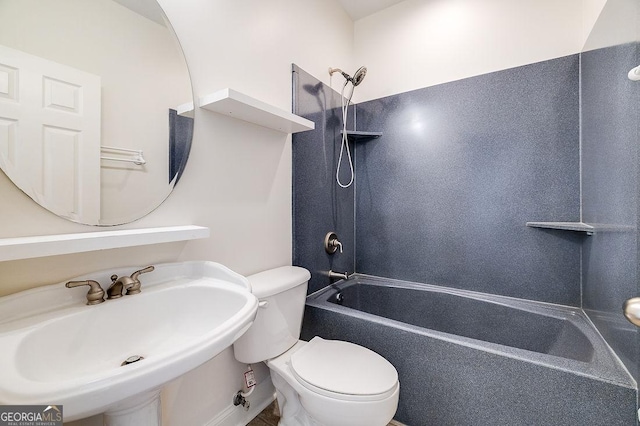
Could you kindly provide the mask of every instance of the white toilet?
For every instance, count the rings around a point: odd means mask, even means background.
[[[347,342],[328,340],[314,337],[309,343],[299,340],[308,282],[310,274],[305,268],[287,266],[266,271],[248,277],[254,294],[260,301],[258,313],[252,326],[234,345],[235,359],[248,364],[265,361],[270,370],[281,413],[280,426],[385,426],[393,417],[398,406],[399,386],[397,371],[387,360],[369,349]]]

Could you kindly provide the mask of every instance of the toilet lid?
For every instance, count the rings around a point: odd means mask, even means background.
[[[291,367],[297,378],[319,389],[335,393],[358,396],[366,396],[383,394],[394,390],[398,382],[397,372],[391,363],[378,354],[368,349],[348,342],[329,340],[325,340],[319,337],[315,337],[291,356]]]

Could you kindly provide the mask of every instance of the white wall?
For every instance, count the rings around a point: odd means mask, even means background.
[[[356,66],[364,65],[368,67],[367,80],[356,89],[356,101],[364,101],[473,76],[572,54],[580,52],[587,35],[605,0],[408,0],[355,22],[355,52]]]
[[[49,283],[59,282],[84,273],[126,265],[136,266],[169,261],[199,259],[218,261],[244,275],[291,263],[291,137],[206,111],[196,110],[193,147],[185,173],[171,196],[155,211],[141,220],[117,229],[190,224],[211,227],[211,238],[187,243],[175,243],[21,261],[0,263],[0,294],[7,294]],[[230,87],[290,111],[291,105],[291,62],[296,63],[318,76],[327,75],[329,65],[348,67],[352,56],[353,27],[350,18],[333,0],[276,0],[268,2],[261,0],[160,0],[184,48],[196,95]],[[198,419],[212,418],[230,403],[232,394],[239,388],[244,366],[234,361],[228,349],[185,380],[173,383],[167,391],[168,396],[187,392],[192,397],[165,412],[169,424],[189,426],[181,420],[198,411]],[[91,227],[71,223],[50,214],[19,191],[2,175],[0,179],[0,235],[6,237],[94,231]]]
[[[638,16],[637,0],[608,0],[605,5],[601,7],[597,21],[587,36],[584,44],[583,51],[588,51],[628,43],[640,41],[640,16]]]
[[[0,295],[59,281],[100,268],[107,268],[117,264],[137,265],[151,261],[169,261],[179,259],[214,259],[244,274],[291,263],[291,198],[290,179],[291,169],[290,136],[205,111],[197,110],[193,148],[186,171],[174,192],[163,205],[142,220],[115,229],[183,224],[197,224],[211,227],[212,235],[208,240],[67,256],[20,262],[0,263]],[[177,32],[185,51],[196,95],[227,87],[231,87],[285,109],[291,109],[291,63],[295,62],[317,74],[326,74],[327,64],[346,63],[352,56],[352,23],[346,14],[334,1],[310,0],[303,3],[293,0],[283,0],[268,3],[258,0],[225,1],[197,0],[161,0],[162,4]],[[74,224],[49,214],[0,176],[0,235],[7,237],[93,231],[97,228]],[[313,51],[308,46],[327,46]]]

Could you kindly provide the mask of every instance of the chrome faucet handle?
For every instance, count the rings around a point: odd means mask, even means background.
[[[138,280],[138,276],[141,274],[151,272],[155,270],[155,267],[153,266],[149,266],[135,272],[131,275],[131,278],[134,280]]]
[[[99,304],[104,302],[104,298],[105,292],[97,281],[91,280],[85,280],[83,281],[69,281],[64,285],[68,288],[72,288],[81,286],[86,285],[90,287],[90,288],[86,296],[87,300],[87,305],[92,305]]]
[[[623,312],[628,321],[635,325],[635,326],[640,327],[640,297],[635,297],[629,299],[624,302],[623,307]]]
[[[130,278],[132,281],[131,285],[127,289],[126,294],[129,295],[137,294],[141,292],[140,287],[141,289],[141,283],[139,279],[139,275],[146,273],[151,272],[155,270],[155,266],[149,266],[133,273]]]

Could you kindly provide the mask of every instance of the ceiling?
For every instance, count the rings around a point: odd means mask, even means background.
[[[131,10],[165,27],[164,15],[162,10],[155,0],[147,0],[143,1],[139,0],[114,0],[114,1]]]
[[[338,0],[339,2],[351,17],[355,21],[365,17],[403,1],[405,0]]]
[[[354,21],[365,17],[403,1],[405,0],[338,0],[341,5]],[[162,25],[165,25],[162,12],[155,0],[113,0],[135,12]]]

